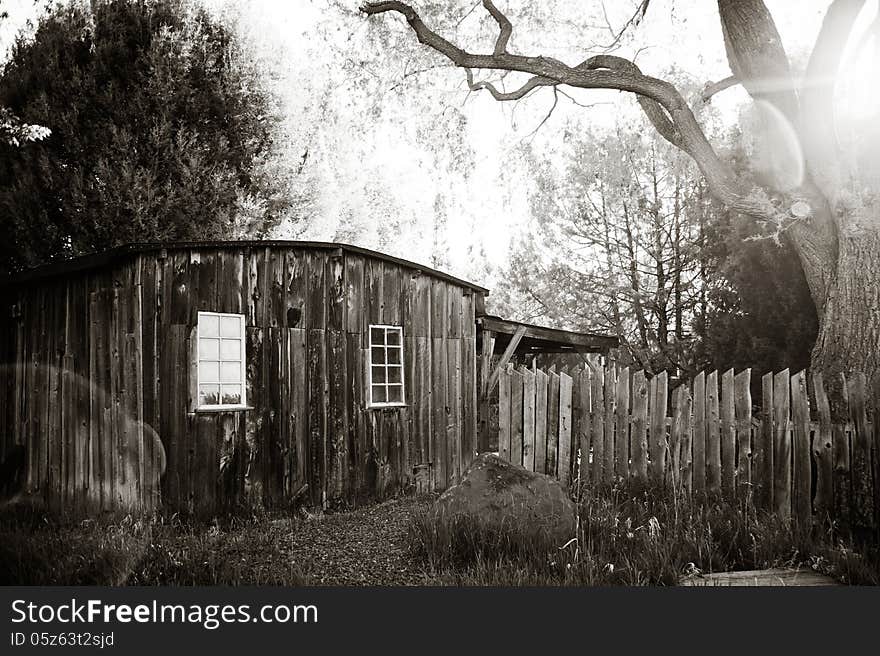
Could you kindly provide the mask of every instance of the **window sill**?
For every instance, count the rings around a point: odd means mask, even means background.
[[[254,410],[254,407],[241,405],[242,406],[206,406],[197,408],[189,414],[213,414],[229,412],[241,412]]]
[[[390,403],[388,404],[373,405],[369,405],[365,408],[368,410],[376,410],[395,409],[406,408],[410,405],[406,403]]]

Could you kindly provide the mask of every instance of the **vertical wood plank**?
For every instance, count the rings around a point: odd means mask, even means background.
[[[773,372],[768,372],[762,378],[762,408],[759,447],[756,453],[755,465],[757,473],[757,497],[756,501],[758,508],[770,510],[774,507],[774,486],[773,482],[774,470],[774,442],[775,426]]]
[[[615,459],[616,463],[615,475],[622,480],[626,480],[629,476],[630,455],[629,422],[630,392],[630,372],[629,367],[625,367],[620,370],[617,382],[615,409]]]
[[[793,515],[802,526],[809,526],[812,514],[811,491],[811,460],[809,399],[805,371],[800,371],[791,377],[791,408],[793,433],[792,438],[793,473]]]
[[[611,364],[606,368],[605,377],[605,387],[604,392],[605,412],[603,420],[604,426],[604,446],[603,483],[610,485],[613,481],[615,472],[614,467],[614,461],[616,454],[614,417],[616,406],[616,398],[617,372],[615,364]]]
[[[536,374],[523,366],[521,372],[523,383],[523,441],[522,445],[523,453],[523,466],[530,471],[535,471],[535,422]]]
[[[833,471],[832,426],[829,400],[824,387],[823,376],[821,372],[812,373],[812,379],[818,417],[818,427],[813,438],[812,451],[816,464],[816,479],[815,510],[820,522],[824,523],[829,521],[833,512]]]
[[[774,445],[774,510],[780,518],[787,520],[791,518],[792,506],[792,470],[791,459],[792,451],[790,431],[790,401],[789,370],[785,369],[774,376],[774,390],[773,394],[775,426]]]
[[[535,448],[534,471],[543,473],[546,469],[547,451],[548,419],[547,413],[549,389],[549,378],[543,370],[539,369],[536,372],[536,389],[535,410],[536,414],[535,425]]]
[[[707,485],[707,493],[718,496],[721,492],[722,475],[721,471],[722,465],[718,383],[717,371],[713,371],[706,377],[706,421],[707,425],[706,446],[707,461],[706,465]]]
[[[648,401],[649,389],[644,370],[639,370],[633,374],[632,427],[631,445],[632,449],[632,466],[629,474],[641,485],[645,485],[648,480],[648,439],[647,435],[648,421]]]
[[[751,383],[751,369],[747,368],[735,376],[734,383],[734,409],[736,430],[737,460],[736,479],[737,493],[740,499],[749,499],[752,495],[752,458],[751,435],[752,403],[750,387]]]
[[[509,377],[511,382],[510,397],[510,447],[509,458],[510,462],[522,466],[523,439],[523,376],[514,369],[509,372]]]
[[[686,383],[678,387],[676,408],[677,418],[673,423],[673,431],[675,435],[673,441],[676,445],[672,452],[676,455],[674,484],[679,485],[689,494],[692,489],[692,473],[693,467],[692,444],[692,411],[693,405],[689,385]]]
[[[511,402],[511,375],[507,369],[501,372],[498,385],[499,395],[498,416],[499,428],[498,449],[500,457],[509,461],[510,457],[510,434],[511,428],[510,424]]]
[[[666,419],[668,392],[668,380],[666,371],[662,371],[651,379],[650,412],[651,416],[650,437],[650,454],[651,460],[649,472],[652,483],[659,486],[663,484],[666,472],[667,448],[666,425]]]
[[[847,376],[850,415],[853,426],[851,450],[851,480],[852,498],[850,516],[851,527],[860,531],[870,528],[873,522],[873,499],[871,461],[871,440],[867,420],[866,376],[861,372],[854,372]]]
[[[582,485],[590,485],[592,481],[592,471],[590,459],[591,455],[591,446],[590,409],[591,371],[589,366],[585,366],[578,374],[576,389],[578,400],[578,411],[575,424],[576,428],[576,443],[579,449],[578,473],[579,481]]]
[[[549,379],[547,413],[548,417],[547,424],[547,441],[546,466],[543,472],[554,477],[558,476],[559,425],[560,381],[559,374],[552,370],[549,375]]]
[[[721,400],[720,411],[721,433],[721,482],[722,494],[725,499],[732,500],[735,492],[736,464],[735,460],[736,438],[734,389],[734,372],[732,368],[723,373],[721,384]]]
[[[565,373],[561,373],[559,377],[559,443],[557,471],[560,482],[567,487],[571,481],[571,454],[572,422],[572,393],[573,389],[572,378]]]
[[[693,492],[698,495],[704,494],[706,490],[707,438],[706,407],[706,385],[704,372],[699,372],[693,382],[693,437],[692,441],[693,463],[692,471],[693,485]]]

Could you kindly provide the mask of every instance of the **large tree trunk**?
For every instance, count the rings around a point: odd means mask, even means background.
[[[880,385],[880,220],[865,217],[863,221],[850,221],[842,227],[838,239],[838,254],[834,278],[830,281],[821,316],[819,334],[811,356],[813,370],[821,371],[830,388],[833,412],[838,421],[843,419],[840,374],[853,371],[864,372],[872,386]]]

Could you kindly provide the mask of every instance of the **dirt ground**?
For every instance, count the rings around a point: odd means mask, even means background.
[[[349,512],[309,516],[290,537],[289,556],[295,565],[299,567],[310,585],[360,585],[373,586],[425,585],[431,583],[423,567],[412,559],[407,548],[406,535],[409,519],[413,513],[428,507],[433,501],[431,497],[410,497],[390,500],[367,508]]]

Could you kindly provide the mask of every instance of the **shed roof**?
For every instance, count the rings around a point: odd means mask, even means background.
[[[503,351],[511,341],[517,332],[521,331],[522,335],[515,351],[516,354],[537,353],[585,353],[596,352],[603,353],[620,345],[617,337],[598,333],[570,331],[561,329],[550,328],[509,320],[490,315],[485,315],[477,319],[483,331],[490,331],[495,334],[495,348]]]
[[[368,249],[343,243],[287,240],[235,240],[225,241],[155,242],[131,243],[103,251],[44,265],[22,272],[4,280],[0,279],[0,287],[10,284],[37,281],[60,275],[97,269],[107,266],[137,254],[166,250],[207,249],[231,249],[281,247],[322,250],[334,250],[338,249],[394,263],[401,266],[426,273],[432,276],[463,287],[469,288],[482,294],[488,294],[489,290],[483,287],[435,269],[410,261]]]

